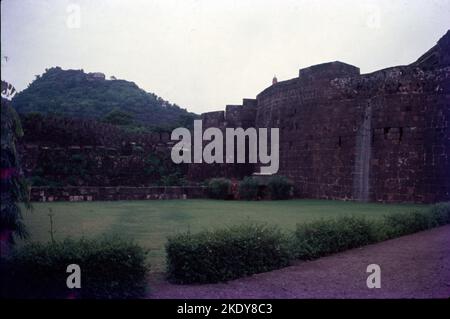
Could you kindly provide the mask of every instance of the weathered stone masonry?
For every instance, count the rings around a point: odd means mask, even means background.
[[[105,201],[128,200],[152,200],[175,199],[183,199],[202,198],[206,197],[206,191],[204,186],[184,186],[162,187],[123,187],[125,186],[116,187],[76,186],[78,187],[60,187],[56,188],[44,187],[32,187],[30,197],[32,201],[50,202],[57,201]]]
[[[280,131],[280,174],[292,178],[298,197],[393,202],[436,202],[450,199],[450,31],[436,45],[415,62],[407,66],[399,66],[361,75],[358,68],[341,62],[332,62],[301,69],[297,78],[276,83],[258,94],[256,100],[246,99],[242,106],[227,106],[226,112],[211,112],[202,115],[204,126],[229,127],[278,127]],[[193,180],[215,176],[239,177],[257,169],[248,165],[240,168],[218,165],[195,164],[190,166],[189,175]]]
[[[126,132],[116,126],[83,119],[71,119],[51,116],[39,117],[30,116],[22,118],[25,134],[24,138],[18,146],[24,172],[26,176],[38,175],[48,180],[59,182],[60,186],[76,185],[81,186],[131,186],[135,187],[154,186],[158,176],[148,171],[149,167],[149,156],[161,160],[152,166],[165,166],[171,169],[175,169],[175,165],[170,159],[170,153],[171,147],[174,143],[170,141],[170,136],[169,132],[138,133]],[[182,165],[177,165],[182,174],[187,169]]]

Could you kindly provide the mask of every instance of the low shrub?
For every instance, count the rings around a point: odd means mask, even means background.
[[[209,197],[215,199],[229,199],[231,195],[231,181],[225,178],[214,178],[210,180],[209,181],[207,187],[207,192]]]
[[[386,239],[393,238],[413,233],[420,231],[425,230],[431,227],[430,223],[432,222],[431,215],[429,212],[413,212],[409,213],[398,213],[384,216],[384,225],[383,225],[386,235]]]
[[[305,260],[316,258],[330,254],[376,242],[379,238],[376,228],[376,223],[367,219],[358,217],[344,217],[334,220],[320,220],[305,224],[298,224],[294,234],[294,253],[297,258]]]
[[[185,284],[192,283],[211,283],[229,280],[253,274],[280,268],[288,265],[291,258],[288,239],[278,228],[261,225],[241,225],[226,229],[213,231],[205,231],[197,234],[185,233],[170,237],[166,246],[168,279],[173,282]]]
[[[116,237],[106,238],[96,240],[90,239],[73,240],[69,239],[52,243],[33,243],[16,250],[10,258],[2,261],[2,276],[6,279],[2,284],[1,297],[12,298],[102,298],[106,299],[127,298],[136,298],[144,296],[147,284],[146,279],[147,268],[145,264],[146,252],[139,246],[131,242]],[[71,264],[76,264],[80,266],[81,272],[81,289],[69,289],[66,285],[67,277],[71,274],[66,272],[67,266]]]
[[[280,200],[287,199],[291,197],[292,188],[293,188],[292,184],[286,177],[278,175],[275,175],[270,178],[268,182],[268,188],[270,195],[271,199],[276,200]]]
[[[245,177],[239,184],[239,197],[242,199],[249,200],[253,200],[257,199],[259,184],[254,178],[250,177]]]
[[[409,213],[400,213],[384,216],[384,223],[383,227],[385,232],[386,238],[393,238],[421,231],[450,223],[450,203],[439,203],[432,206],[429,210]]]
[[[348,249],[354,248],[413,233],[450,223],[450,203],[440,203],[432,206],[430,209],[420,212],[398,213],[384,216],[382,220],[369,220],[359,217],[342,217],[335,220],[323,220],[311,222],[311,223],[298,225],[294,234],[293,248],[296,258],[303,259],[313,259]]]
[[[437,225],[442,226],[440,225],[450,224],[450,202],[442,202],[436,204],[431,207],[430,212],[432,215]]]

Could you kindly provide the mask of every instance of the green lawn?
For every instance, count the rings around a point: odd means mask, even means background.
[[[423,209],[428,206],[422,205],[390,204],[360,203],[319,200],[259,201],[248,202],[242,201],[189,200],[157,200],[153,201],[80,202],[33,203],[33,212],[24,212],[25,221],[31,236],[30,241],[50,241],[49,233],[50,225],[48,214],[51,208],[54,218],[55,239],[61,239],[68,236],[76,238],[83,236],[89,237],[105,233],[109,234],[118,233],[134,239],[143,246],[150,249],[149,256],[152,271],[163,271],[165,255],[164,246],[168,235],[189,230],[193,232],[247,222],[264,222],[278,225],[285,230],[292,230],[297,223],[306,222],[315,219],[335,217],[345,215],[358,215],[377,218],[386,214]]]

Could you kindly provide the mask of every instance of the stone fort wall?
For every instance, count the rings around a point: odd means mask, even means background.
[[[71,185],[76,186],[154,186],[161,182],[161,176],[160,171],[167,175],[177,171],[184,175],[188,168],[183,164],[175,165],[170,158],[171,147],[174,143],[170,141],[170,133],[166,132],[139,133],[127,132],[113,125],[91,120],[46,116],[32,115],[21,118],[25,134],[18,147],[24,172],[27,177],[39,178],[39,182],[46,181],[45,185],[33,183],[37,186],[49,186],[49,181],[58,187]]]
[[[242,105],[227,105],[225,111],[221,111],[204,113],[201,116],[203,130],[209,127],[215,127],[221,129],[225,137],[225,129],[228,127],[232,128],[241,127],[245,129],[255,126],[255,122],[257,111],[257,99],[243,99]],[[252,174],[255,168],[253,164],[193,164],[188,164],[188,172],[187,179],[194,181],[201,181],[209,178],[218,177],[226,177],[234,179],[241,179]],[[207,141],[203,143],[207,145]]]
[[[341,62],[332,62],[301,69],[297,78],[276,83],[258,94],[256,100],[246,99],[242,106],[227,106],[226,112],[211,112],[202,115],[204,127],[278,127],[280,131],[280,168],[278,174],[287,176],[294,182],[296,193],[299,197],[312,198],[394,202],[436,202],[450,199],[450,33],[448,32],[435,46],[411,65],[394,67],[362,75],[358,68]],[[196,164],[189,167],[189,177],[201,179],[216,176],[238,177],[240,172],[247,174],[258,169],[249,165],[242,171],[234,165],[214,165]]]

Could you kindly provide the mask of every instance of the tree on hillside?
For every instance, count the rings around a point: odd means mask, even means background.
[[[25,89],[17,93],[10,103],[19,114],[26,114],[32,112],[36,112],[44,114],[58,113],[66,117],[95,119],[99,120],[103,119],[116,109],[129,114],[133,120],[133,127],[137,124],[141,126],[148,126],[159,125],[172,126],[179,120],[180,116],[188,114],[186,110],[138,87],[134,82],[123,80],[100,81],[93,79],[91,75],[86,73],[82,70],[64,70],[58,67],[48,69]]]
[[[115,125],[129,125],[133,124],[134,120],[132,115],[128,113],[115,108],[110,112],[103,118],[103,122]]]

